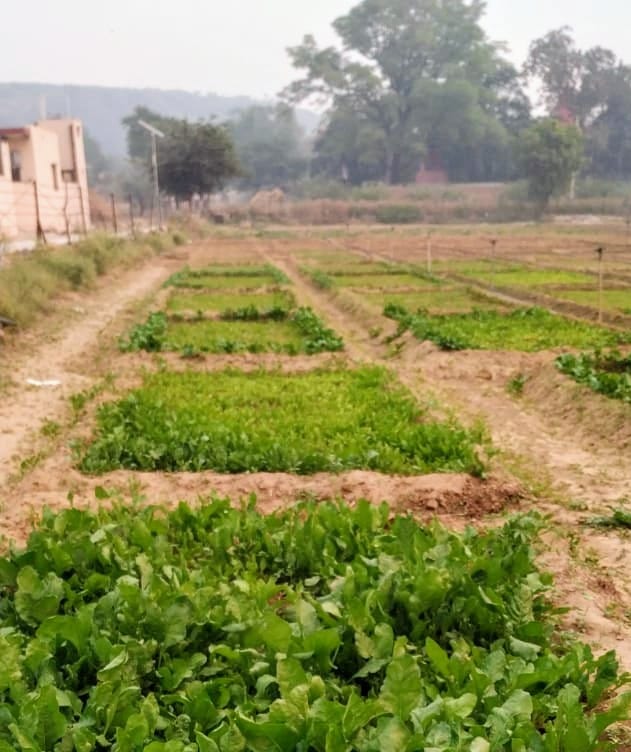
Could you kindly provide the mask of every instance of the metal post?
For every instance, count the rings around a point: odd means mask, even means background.
[[[133,203],[133,197],[130,193],[129,198],[129,206],[130,226],[131,234],[134,239],[136,237],[135,228],[134,216]]]
[[[495,276],[496,272],[496,249],[498,240],[494,238],[491,241],[491,274],[492,280]]]
[[[432,233],[430,230],[427,234],[426,245],[426,256],[427,274],[430,275],[432,274]]]
[[[162,208],[160,200],[159,175],[157,153],[157,141],[155,133],[151,133],[152,149],[152,159],[154,182],[154,202],[157,207],[159,228],[161,230],[163,223]]]
[[[80,183],[78,183],[79,199],[80,199],[81,213],[82,227],[84,236],[87,236],[88,231],[86,215],[84,200],[84,196],[82,187]]]
[[[112,217],[114,232],[116,234],[118,234],[118,222],[115,195],[114,193],[111,193],[110,196],[111,201]]]
[[[36,216],[36,225],[37,239],[45,245],[47,244],[46,236],[42,225],[40,208],[39,195],[37,183],[34,179],[33,183],[35,204]]]
[[[598,323],[601,324],[603,323],[603,299],[604,277],[603,258],[604,252],[604,248],[600,247],[595,250],[598,256],[599,272],[599,298]]]

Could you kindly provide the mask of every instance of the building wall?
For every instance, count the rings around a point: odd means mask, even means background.
[[[24,134],[9,134],[3,153],[8,161],[8,168],[0,179],[0,233],[10,237],[31,238],[37,236],[38,226],[37,218],[39,212],[40,226],[44,233],[58,235],[81,232],[90,229],[89,201],[86,166],[81,122],[72,120],[58,120],[32,125],[24,129]],[[21,159],[21,180],[16,182],[11,181],[10,150],[19,152]]]
[[[13,184],[11,178],[10,151],[8,143],[0,140],[0,239],[4,238],[15,237],[18,233],[17,223],[14,200]]]

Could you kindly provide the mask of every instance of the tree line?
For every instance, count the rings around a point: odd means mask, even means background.
[[[195,193],[210,193],[231,181],[238,187],[286,186],[307,176],[331,178],[355,185],[374,180],[394,184],[412,182],[423,164],[457,182],[505,181],[528,177],[533,198],[543,206],[556,194],[569,188],[577,172],[613,179],[631,178],[631,68],[602,46],[581,50],[566,26],[532,42],[525,65],[520,71],[506,57],[505,48],[489,39],[482,26],[485,7],[482,0],[363,0],[333,23],[340,44],[322,49],[311,35],[288,52],[299,77],[281,93],[280,105],[248,107],[226,123],[188,123],[139,108],[126,119],[129,157],[141,166],[147,162],[148,138],[137,126],[139,116],[163,129],[168,136],[160,146],[160,168],[166,192],[184,200]],[[317,106],[325,114],[316,135],[307,138],[296,122],[293,107],[304,103]]]

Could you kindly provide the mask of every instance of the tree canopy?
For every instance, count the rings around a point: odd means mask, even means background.
[[[577,126],[563,124],[558,119],[546,118],[536,123],[522,133],[520,145],[520,154],[523,171],[528,179],[530,196],[536,203],[540,212],[544,211],[553,197],[560,195],[568,189],[573,175],[580,169],[583,153],[583,138]]]
[[[259,188],[281,186],[302,177],[306,171],[308,162],[308,148],[303,131],[297,123],[293,109],[283,104],[275,106],[252,106],[239,113],[226,125],[233,139],[242,169],[242,177],[239,182],[244,187]]]
[[[348,127],[351,116],[357,120],[354,128],[344,128],[345,136],[372,133],[371,143],[383,149],[383,178],[395,184],[409,178],[410,160],[419,164],[421,156],[439,140],[443,150],[468,139],[479,163],[490,143],[489,130],[502,134],[500,142],[509,138],[509,101],[525,101],[519,90],[517,73],[501,56],[499,48],[488,40],[480,24],[485,4],[478,0],[363,0],[332,25],[340,38],[340,47],[319,48],[313,36],[306,36],[302,45],[288,50],[294,66],[305,74],[283,93],[289,101],[298,102],[315,97],[330,106],[329,124],[345,122]],[[329,130],[329,135],[340,134],[340,127]],[[500,117],[500,111],[506,111],[505,123]],[[466,99],[466,107],[461,107],[462,98]],[[446,134],[452,134],[446,146]]]
[[[206,195],[221,189],[227,180],[241,175],[241,170],[231,136],[226,128],[209,122],[192,123],[185,120],[164,117],[145,108],[136,108],[133,114],[124,119],[124,123],[127,127],[128,152],[131,160],[144,165],[151,170],[151,141],[147,132],[137,123],[140,118],[162,130],[165,135],[158,143],[158,162],[161,186],[164,192],[180,200],[190,200],[195,194]]]

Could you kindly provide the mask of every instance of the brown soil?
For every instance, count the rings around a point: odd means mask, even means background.
[[[20,543],[24,542],[32,526],[32,522],[44,507],[56,510],[68,506],[68,491],[72,492],[74,505],[80,507],[96,505],[95,490],[98,486],[118,490],[123,498],[139,494],[150,504],[172,504],[181,501],[192,502],[215,495],[230,498],[236,503],[254,494],[260,509],[266,513],[288,506],[303,498],[322,500],[344,499],[351,502],[364,499],[376,504],[386,501],[398,512],[411,511],[424,517],[443,516],[473,520],[500,513],[507,509],[518,509],[523,494],[517,484],[496,478],[483,481],[461,474],[439,474],[410,477],[389,476],[367,471],[354,471],[337,475],[325,474],[303,477],[279,473],[261,473],[225,475],[210,472],[196,473],[146,473],[114,472],[97,478],[83,476],[72,467],[68,457],[64,455],[47,460],[12,490],[12,498],[18,501],[6,507],[0,518],[0,537],[4,535]]]
[[[2,351],[6,358],[0,376],[13,380],[0,405],[0,531],[23,543],[42,506],[63,507],[71,491],[76,504],[93,504],[95,486],[117,487],[125,494],[140,492],[150,502],[193,500],[214,492],[235,499],[256,493],[262,508],[270,511],[302,497],[388,500],[398,509],[439,518],[458,528],[468,520],[491,525],[502,511],[536,509],[550,515],[550,532],[544,541],[548,549],[541,562],[557,576],[556,600],[573,608],[565,624],[598,647],[617,647],[626,668],[631,668],[631,587],[629,539],[618,533],[592,530],[582,524],[595,513],[603,513],[631,494],[629,410],[593,394],[558,375],[551,364],[555,353],[445,352],[406,336],[397,354],[382,340],[394,327],[358,294],[328,293],[312,287],[298,272],[303,251],[336,260],[343,256],[379,257],[385,251],[396,259],[418,262],[424,247],[424,235],[382,229],[378,232],[355,231],[350,244],[305,231],[293,237],[258,238],[248,233],[222,234],[173,258],[159,258],[139,270],[106,281],[91,294],[62,298],[59,314]],[[459,475],[433,475],[414,478],[395,478],[363,472],[305,478],[285,475],[150,474],[114,473],[97,479],[82,476],[73,467],[67,439],[88,432],[97,398],[74,428],[67,397],[98,384],[109,370],[120,375],[115,388],[122,389],[138,382],[142,370],[165,362],[169,367],[211,369],[226,367],[303,369],[344,361],[380,363],[394,370],[418,399],[436,411],[453,413],[466,423],[482,417],[501,452],[490,480],[482,481]],[[147,315],[143,297],[156,295],[163,280],[186,263],[197,267],[209,262],[272,261],[291,277],[296,298],[315,309],[346,340],[347,355],[290,358],[275,356],[212,356],[188,362],[176,356],[120,355],[113,344],[132,319]],[[479,258],[488,253],[488,240],[497,233],[507,233],[499,245],[511,243],[511,254],[535,260],[552,253],[557,263],[573,264],[577,253],[587,261],[591,253],[589,232],[579,241],[557,229],[540,239],[531,227],[479,230],[477,236],[455,231],[438,232],[434,238],[437,258]],[[519,373],[529,376],[522,397],[512,397],[505,386]],[[59,378],[59,389],[30,388],[24,382],[28,378]],[[60,422],[59,436],[43,438],[39,430],[46,419]],[[612,244],[623,242],[610,230]]]

